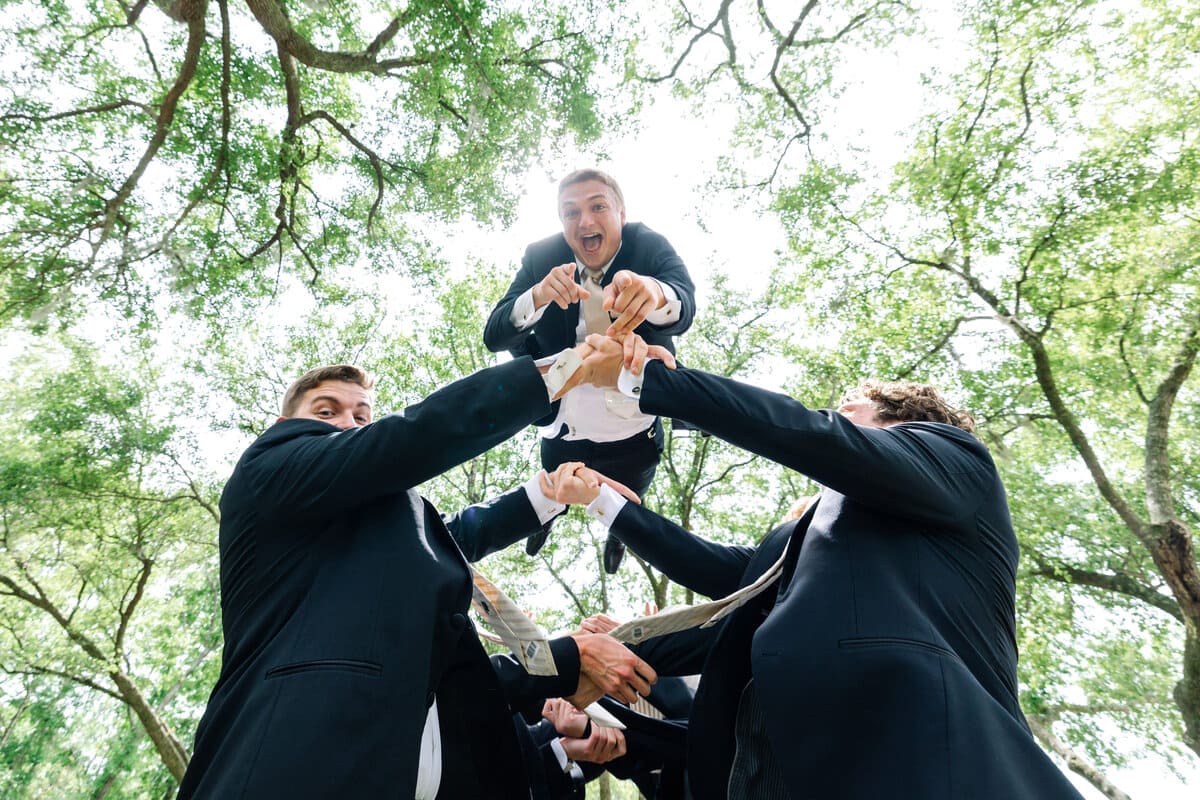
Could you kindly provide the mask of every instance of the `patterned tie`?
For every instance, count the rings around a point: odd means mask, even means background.
[[[581,313],[585,322],[587,333],[603,335],[611,324],[611,320],[607,311],[603,310],[603,290],[600,284],[604,271],[584,268],[583,273],[582,287],[589,292],[589,297],[581,302]]]
[[[509,596],[472,567],[471,572],[474,586],[472,604],[475,609],[508,647],[527,672],[532,675],[557,675],[558,671],[550,648],[546,632],[526,616]]]

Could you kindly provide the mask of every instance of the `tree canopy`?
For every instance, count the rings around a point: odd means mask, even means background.
[[[683,363],[786,391],[819,408],[864,376],[934,381],[974,413],[1003,474],[1022,551],[1018,590],[1021,702],[1039,742],[1104,797],[1138,797],[1120,770],[1144,758],[1185,775],[1200,767],[1200,570],[1195,553],[1197,516],[1200,186],[1200,10],[1184,0],[1079,0],[1075,2],[674,0],[632,11],[616,4],[245,0],[5,0],[0,31],[0,267],[0,391],[9,411],[0,423],[0,787],[3,797],[171,795],[219,665],[220,639],[216,560],[217,496],[239,450],[274,420],[285,385],[314,363],[359,362],[378,376],[378,408],[398,408],[497,359],[482,346],[482,324],[521,254],[476,245],[462,264],[446,251],[465,219],[487,238],[511,225],[529,171],[564,171],[571,158],[600,163],[656,103],[731,131],[717,151],[689,154],[698,197],[679,196],[678,205],[730,240],[725,250],[688,256],[701,285],[697,323],[678,343]],[[673,430],[647,504],[698,533],[731,543],[756,542],[812,484],[708,436]],[[535,560],[517,549],[490,557],[486,570],[551,628],[567,629],[586,614],[693,600],[634,555],[616,577],[599,568],[602,532],[571,511]],[[420,488],[447,511],[486,499],[529,478],[537,463],[533,429]],[[779,224],[785,236],[771,264],[748,263],[719,210],[737,205]],[[862,107],[863,84],[897,85],[911,73],[903,110]]]

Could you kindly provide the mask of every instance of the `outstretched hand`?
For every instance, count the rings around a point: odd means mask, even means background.
[[[608,336],[617,337],[631,332],[644,321],[649,313],[665,304],[666,300],[661,287],[655,279],[635,273],[629,270],[619,270],[604,291],[603,308],[618,315],[606,332]]]
[[[608,633],[620,625],[621,623],[605,614],[601,613],[586,618],[580,622],[578,633]]]
[[[570,760],[603,764],[626,754],[626,742],[622,731],[615,728],[609,728],[593,725],[591,733],[587,738],[560,738],[564,751]]]
[[[571,305],[589,297],[590,293],[579,285],[575,279],[576,266],[573,262],[553,267],[546,276],[537,284],[533,287],[532,294],[535,310],[553,302],[563,309]]]
[[[543,495],[557,502],[569,505],[589,505],[599,494],[601,485],[608,485],[632,502],[641,503],[639,496],[628,487],[588,467],[582,462],[564,462],[551,475],[544,472],[539,473],[539,482]]]
[[[550,698],[545,701],[542,712],[542,716],[549,721],[560,735],[575,738],[581,738],[586,730],[589,719],[587,715],[562,698]]]
[[[623,366],[636,375],[641,374],[647,359],[660,359],[668,369],[675,369],[677,365],[673,354],[662,345],[648,345],[642,337],[635,333],[630,333],[619,339],[622,345]]]
[[[675,357],[666,348],[659,345],[649,345],[637,334],[629,333],[619,339],[593,334],[589,335],[584,342],[573,348],[581,361],[580,366],[572,373],[552,399],[556,401],[578,385],[589,383],[599,388],[612,389],[617,388],[622,368],[629,369],[635,376],[641,373],[648,358],[661,360],[670,369],[676,369]]]
[[[567,699],[580,708],[596,700],[601,694],[608,694],[628,704],[636,702],[639,696],[648,695],[652,684],[656,682],[657,675],[654,669],[617,640],[606,634],[574,634],[574,638],[578,646],[580,658],[580,681],[576,693]],[[594,691],[601,693],[592,697]]]

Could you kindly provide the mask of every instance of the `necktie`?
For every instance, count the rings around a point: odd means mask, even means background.
[[[629,621],[610,631],[610,635],[625,643],[637,643],[647,639],[699,626],[706,627],[713,625],[777,582],[782,573],[788,553],[786,548],[775,563],[754,582],[721,599],[695,605],[670,607],[652,615]]]
[[[558,675],[557,669],[550,648],[546,632],[528,618],[515,603],[502,590],[472,568],[473,590],[473,606],[514,654],[528,673],[532,675]]]
[[[608,312],[603,309],[603,291],[600,282],[604,274],[603,270],[595,270],[584,268],[582,278],[582,287],[589,292],[589,297],[581,301],[581,313],[586,325],[587,334],[604,334],[607,330],[611,323]]]

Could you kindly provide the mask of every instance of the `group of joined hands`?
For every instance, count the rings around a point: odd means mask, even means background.
[[[562,736],[563,749],[572,760],[604,763],[625,754],[624,738],[619,729],[588,725],[589,718],[580,710],[606,694],[631,705],[648,692],[657,679],[656,671],[621,643],[606,634],[620,623],[602,613],[586,619],[573,635],[579,648],[581,669],[577,691],[569,697],[547,699],[542,713]],[[677,366],[672,353],[662,346],[648,344],[633,330],[662,299],[653,293],[657,285],[627,270],[617,273],[605,292],[603,309],[618,315],[604,335],[592,334],[573,349],[581,362],[552,399],[558,400],[570,390],[584,383],[607,389],[616,389],[622,368],[640,376],[648,359],[659,359],[671,370]],[[540,488],[546,497],[567,505],[588,505],[598,496],[601,485],[608,485],[632,502],[642,502],[630,488],[578,462],[566,462],[551,473],[539,473]],[[588,299],[590,293],[575,281],[575,264],[555,268],[535,290],[535,305],[555,302],[561,307]],[[647,603],[646,614],[658,610]]]
[[[623,732],[617,728],[592,724],[588,715],[577,706],[584,698],[578,693],[568,698],[549,698],[545,701],[541,715],[551,723],[560,736],[559,740],[564,752],[571,761],[604,764],[626,754],[626,744]],[[582,621],[579,630],[573,634],[577,639],[582,636],[610,637],[602,636],[620,625],[618,621],[604,614],[596,614]],[[656,613],[658,609],[653,603],[647,603],[644,610],[645,615]],[[626,683],[619,675],[619,667],[614,673],[614,679],[621,683]],[[646,683],[653,684],[657,676],[652,676]],[[581,670],[581,682],[586,679]],[[611,481],[609,485],[620,486]]]
[[[659,345],[650,345],[636,333],[629,332],[613,336],[594,334],[588,335],[584,341],[571,350],[579,357],[581,363],[563,384],[551,400],[558,400],[572,389],[583,384],[590,384],[599,388],[616,389],[623,368],[636,376],[641,374],[648,359],[661,360],[668,369],[675,369],[676,363],[673,353]]]
[[[571,634],[579,648],[581,668],[576,693],[565,698],[551,698],[544,703],[543,714],[563,737],[562,745],[570,760],[604,763],[625,754],[625,738],[619,729],[588,725],[589,717],[581,710],[606,694],[630,705],[650,693],[650,688],[657,680],[656,671],[621,643],[607,634],[621,623],[605,614],[596,614],[582,621],[578,630]],[[613,480],[580,462],[564,462],[550,474],[542,470],[538,476],[541,491],[548,498],[567,505],[588,505],[598,497],[602,485],[607,485],[631,502],[641,503],[639,496],[622,483]],[[646,615],[657,612],[657,607],[648,602],[644,610]]]

